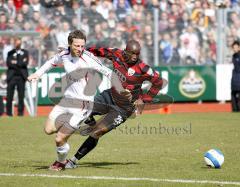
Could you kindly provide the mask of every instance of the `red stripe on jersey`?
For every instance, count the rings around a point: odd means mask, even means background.
[[[139,60],[140,61],[135,64],[128,64],[125,60],[124,55],[124,51],[119,49],[113,48],[115,49],[107,48],[100,48],[92,47],[88,49],[88,50],[97,56],[104,57],[112,61],[114,69],[114,70],[117,74],[122,82],[123,87],[126,89],[130,90],[133,96],[133,101],[141,97],[142,93],[141,87],[144,81],[149,81],[153,84],[145,97],[146,99],[147,97],[146,102],[149,102],[153,97],[157,95],[157,94],[161,88],[162,84],[162,80],[159,76],[154,70],[151,74],[148,73],[149,69],[151,71],[149,66],[143,62]]]

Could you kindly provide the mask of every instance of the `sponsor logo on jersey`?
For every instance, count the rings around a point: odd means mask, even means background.
[[[121,82],[126,82],[126,78],[118,69],[114,69],[112,70],[116,73],[119,78]]]
[[[128,71],[128,76],[133,76],[135,72],[135,70],[131,68],[129,68]]]

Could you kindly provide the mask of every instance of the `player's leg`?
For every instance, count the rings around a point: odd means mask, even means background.
[[[95,115],[103,115],[108,113],[110,107],[113,103],[110,92],[110,89],[104,91],[94,98],[94,103],[92,112],[89,116],[85,121],[84,123],[90,126],[97,124],[94,118]]]
[[[68,139],[74,132],[76,130],[67,125],[63,125],[58,131],[55,139],[56,144],[57,160],[48,168],[51,170],[59,171],[65,169],[66,159],[68,153],[70,149],[70,147],[68,143],[67,142]]]
[[[62,107],[63,106],[56,105],[53,109],[49,115],[47,120],[45,124],[44,131],[47,135],[50,135],[57,132],[64,124],[71,116],[71,114],[67,113],[66,108]]]
[[[231,93],[231,98],[232,110],[233,112],[237,112],[238,110],[238,105],[237,92],[232,90]]]
[[[121,124],[125,122],[126,118],[126,117],[121,115],[118,111],[114,110],[110,110],[108,114],[107,114],[99,120],[97,122],[94,128],[90,134],[90,135],[80,147],[74,156],[70,159],[66,165],[66,168],[69,169],[76,168],[76,165],[77,161],[84,157],[86,155],[95,148],[97,144],[100,137],[109,132]]]
[[[79,148],[78,150],[72,158],[68,160],[67,164],[66,164],[65,168],[70,169],[76,168],[77,167],[76,165],[77,161],[84,157],[87,154],[95,148],[98,143],[99,138],[96,138],[89,136]]]
[[[4,112],[4,107],[3,100],[2,96],[0,96],[0,117]]]
[[[18,100],[18,116],[23,116],[24,110],[24,103],[25,87],[25,80],[21,77],[19,77],[17,83]]]
[[[12,112],[12,104],[14,93],[14,91],[16,83],[14,76],[8,83],[7,86],[7,101],[6,108],[6,112],[8,116],[12,116],[13,115]]]

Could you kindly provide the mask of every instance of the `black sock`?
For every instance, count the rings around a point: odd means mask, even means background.
[[[87,154],[93,149],[94,149],[98,142],[98,139],[92,138],[94,137],[89,136],[81,146],[78,150],[76,154],[74,156],[79,160]]]

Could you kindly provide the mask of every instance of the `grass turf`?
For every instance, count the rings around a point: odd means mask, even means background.
[[[198,114],[193,114],[150,115],[144,115],[127,121],[117,129],[106,135],[100,140],[98,146],[88,155],[80,161],[77,169],[58,172],[47,171],[48,166],[56,159],[54,135],[48,136],[43,133],[43,125],[46,119],[42,117],[30,118],[32,117],[16,117],[12,118],[4,117],[0,118],[0,140],[1,144],[0,165],[0,173],[32,174],[88,176],[127,177],[166,179],[182,179],[205,180],[230,181],[240,181],[239,171],[240,161],[239,127],[240,115],[236,113],[206,113]],[[161,186],[219,186],[216,184],[194,184],[142,181],[104,180],[33,177],[5,176],[0,176],[0,186],[75,186],[79,185],[86,186]],[[208,169],[205,165],[203,159],[204,152],[212,148],[217,148],[221,150],[225,157],[225,162],[221,169]],[[69,139],[71,147],[69,157],[72,156],[79,146],[86,138],[76,134]]]

